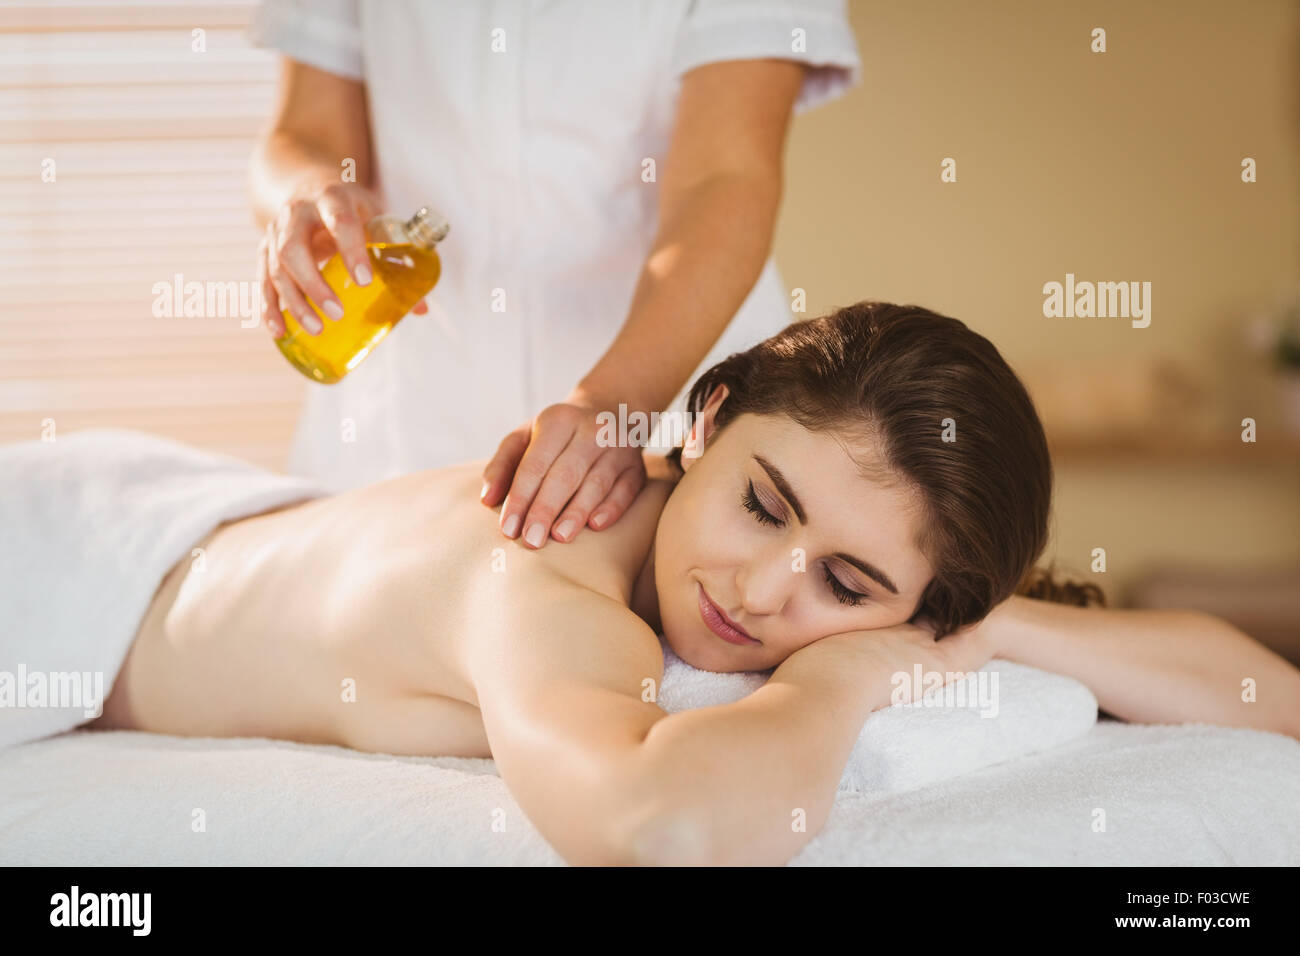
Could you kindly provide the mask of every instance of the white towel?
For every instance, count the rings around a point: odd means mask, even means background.
[[[267,740],[188,738],[132,732],[76,732],[0,752],[0,866],[197,865],[563,865],[562,859],[523,814],[490,759],[379,756],[330,746]],[[794,860],[795,866],[1300,866],[1300,741],[1263,731],[1205,726],[1142,726],[1102,720],[1082,738],[1043,753],[1012,760],[901,795],[885,791],[838,794],[826,826]]]
[[[124,430],[86,430],[47,443],[35,441],[0,447],[0,683],[8,672],[102,674],[102,700],[108,694],[161,578],[196,542],[221,523],[323,493],[317,485],[143,433]],[[1084,736],[1096,720],[1096,700],[1085,686],[1069,678],[998,660],[977,673],[923,697],[932,704],[960,688],[975,703],[979,687],[994,694],[995,715],[988,706],[897,706],[876,712],[867,720],[841,781],[841,790],[906,790]],[[669,712],[736,701],[765,683],[769,672],[718,674],[690,668],[664,644],[665,672],[658,703]],[[92,718],[83,703],[69,708],[0,706],[0,748],[66,731]]]
[[[307,480],[279,475],[231,457],[205,452],[142,432],[114,429],[91,429],[58,436],[53,442],[31,441],[0,446],[0,748],[68,730],[94,717],[96,700],[101,709],[161,579],[198,541],[223,522],[323,493]],[[32,706],[40,684],[78,692],[73,707]]]
[[[905,791],[1031,753],[1043,751],[1083,736],[1096,724],[1097,702],[1089,688],[1071,678],[996,658],[978,672],[926,692],[918,705],[899,704],[874,712],[865,723],[839,784],[840,791]],[[699,670],[681,660],[661,638],[665,668],[658,704],[669,712],[736,702],[764,684],[770,671],[722,674]],[[920,686],[929,686],[922,677]]]

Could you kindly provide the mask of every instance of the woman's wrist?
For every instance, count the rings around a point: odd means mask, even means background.
[[[1023,664],[1023,649],[1026,637],[1034,629],[1036,605],[1042,602],[1020,595],[1013,595],[993,609],[983,623],[981,628],[986,628],[994,657]]]
[[[843,702],[851,706],[863,707],[862,720],[872,711],[889,703],[892,671],[882,648],[867,632],[856,632],[851,634],[836,634],[822,638],[794,651],[775,670],[771,679],[795,683],[809,692],[812,698],[831,703]]]

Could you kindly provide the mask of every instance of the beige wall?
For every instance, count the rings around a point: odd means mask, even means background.
[[[849,2],[864,64],[863,82],[848,97],[796,119],[788,151],[787,187],[775,250],[786,285],[807,289],[809,315],[865,298],[913,302],[962,319],[991,339],[1026,379],[1045,362],[1078,359],[1117,366],[1161,355],[1186,363],[1208,389],[1199,422],[1212,440],[1179,444],[1178,421],[1161,422],[1174,447],[1155,460],[1084,444],[1057,456],[1057,497],[1050,557],[1086,571],[1091,547],[1108,549],[1107,593],[1118,596],[1144,569],[1169,560],[1243,566],[1300,559],[1300,452],[1279,437],[1275,393],[1266,369],[1243,346],[1245,321],[1295,279],[1300,258],[1297,230],[1297,5],[1289,2],[1037,3]],[[1125,319],[1042,317],[1042,286],[1069,273],[1082,281],[1151,281],[1152,324],[1137,330]],[[1259,419],[1265,453],[1247,462],[1237,423],[1246,415]],[[1240,162],[1255,157],[1259,182],[1242,184]],[[1106,29],[1108,53],[1090,52],[1092,28]],[[939,181],[942,158],[956,159],[957,183]]]
[[[1059,449],[1055,534],[1048,555],[1082,569],[1093,546],[1108,549],[1111,594],[1158,561],[1176,559],[1244,566],[1300,558],[1300,443],[1279,442],[1270,380],[1242,348],[1242,319],[1272,300],[1300,262],[1297,235],[1297,6],[1280,0],[1080,3],[850,0],[864,65],[863,83],[846,98],[796,119],[789,146],[786,196],[775,249],[787,285],[806,289],[810,314],[865,298],[915,302],[963,319],[995,341],[1031,385],[1054,439],[1061,439],[1040,386],[1063,378],[1040,370],[1049,361],[1111,369],[1116,376],[1064,410],[1112,414],[1133,406],[1122,370],[1156,357],[1190,362],[1213,388],[1198,421],[1217,441],[1185,441],[1162,419],[1165,449],[1154,456],[1068,441]],[[105,8],[35,7],[0,17],[0,43],[10,56],[9,85],[0,100],[18,119],[0,137],[0,422],[0,442],[38,437],[47,418],[64,431],[101,425],[140,428],[281,468],[303,389],[258,328],[242,329],[237,318],[152,318],[150,286],[158,279],[252,279],[256,238],[244,190],[248,150],[274,99],[275,58],[247,48],[241,32],[251,6],[245,2],[203,8],[211,50],[202,60],[176,54],[170,6],[137,11],[128,30]],[[1068,273],[1083,279],[1152,282],[1152,326],[1134,330],[1121,319],[1043,319],[1041,286]],[[1261,443],[1243,449],[1234,424],[1247,414],[1261,421]],[[89,41],[72,29],[115,57],[90,60],[50,52]],[[1091,54],[1088,35],[1095,25],[1107,29],[1109,53]],[[36,174],[47,156],[59,160],[59,183],[43,183]],[[1240,183],[1241,157],[1259,161],[1259,183]],[[957,160],[957,183],[938,181],[942,158]]]

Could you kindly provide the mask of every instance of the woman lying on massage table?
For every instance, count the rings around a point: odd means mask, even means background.
[[[795,856],[825,822],[851,749],[870,711],[890,705],[895,672],[971,672],[995,656],[1078,678],[1111,715],[1138,722],[1209,722],[1300,735],[1300,671],[1228,624],[1198,611],[1108,611],[1096,587],[1059,586],[1033,566],[1046,543],[1052,475],[1044,434],[1028,395],[991,343],[959,322],[916,307],[863,303],[798,324],[714,367],[692,386],[689,450],[649,461],[653,477],[617,525],[558,547],[531,550],[501,535],[495,514],[477,500],[483,462],[412,474],[225,524],[196,545],[205,552],[201,574],[185,559],[164,577],[96,726],[198,736],[264,736],[398,754],[492,757],[522,810],[565,859],[574,864],[666,863],[781,864]],[[654,701],[664,664],[656,631],[685,662],[712,671],[776,670],[764,686],[739,702],[667,715]],[[1257,702],[1242,701],[1245,679],[1256,682]]]

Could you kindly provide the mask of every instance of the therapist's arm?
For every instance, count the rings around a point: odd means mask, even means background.
[[[665,408],[714,345],[752,289],[769,255],[783,184],[783,153],[790,116],[804,77],[805,66],[792,60],[758,59],[706,64],[683,75],[669,153],[657,165],[659,223],[655,241],[641,271],[630,309],[618,336],[568,397],[566,404],[618,414],[619,405],[648,414]],[[626,449],[600,449],[579,427],[576,414],[570,413],[572,441],[564,434],[565,419],[547,430],[544,412],[531,429],[525,425],[508,436],[485,472],[484,503],[495,507],[507,490],[500,523],[511,538],[539,523],[543,541],[555,525],[607,527],[624,512],[641,487],[643,469],[631,481]],[[608,495],[587,493],[597,484]],[[577,530],[558,537],[570,541]]]
[[[616,340],[575,389],[616,411],[619,400],[645,413],[665,408],[718,339],[752,289],[770,253],[783,182],[783,154],[790,114],[804,77],[804,64],[785,60],[744,60],[707,64],[684,75],[668,157],[659,164],[659,225],[655,242],[642,269],[627,318]]]
[[[316,267],[338,249],[353,278],[362,285],[369,281],[364,224],[381,209],[375,183],[365,88],[363,82],[329,73],[282,55],[276,103],[257,140],[250,161],[249,186],[254,218],[265,234],[257,257],[263,304],[263,320],[277,338],[285,332],[280,310],[287,308],[310,334],[321,330],[320,319],[307,303],[309,299],[337,318],[343,307]],[[422,301],[412,311],[422,314],[428,309]]]

